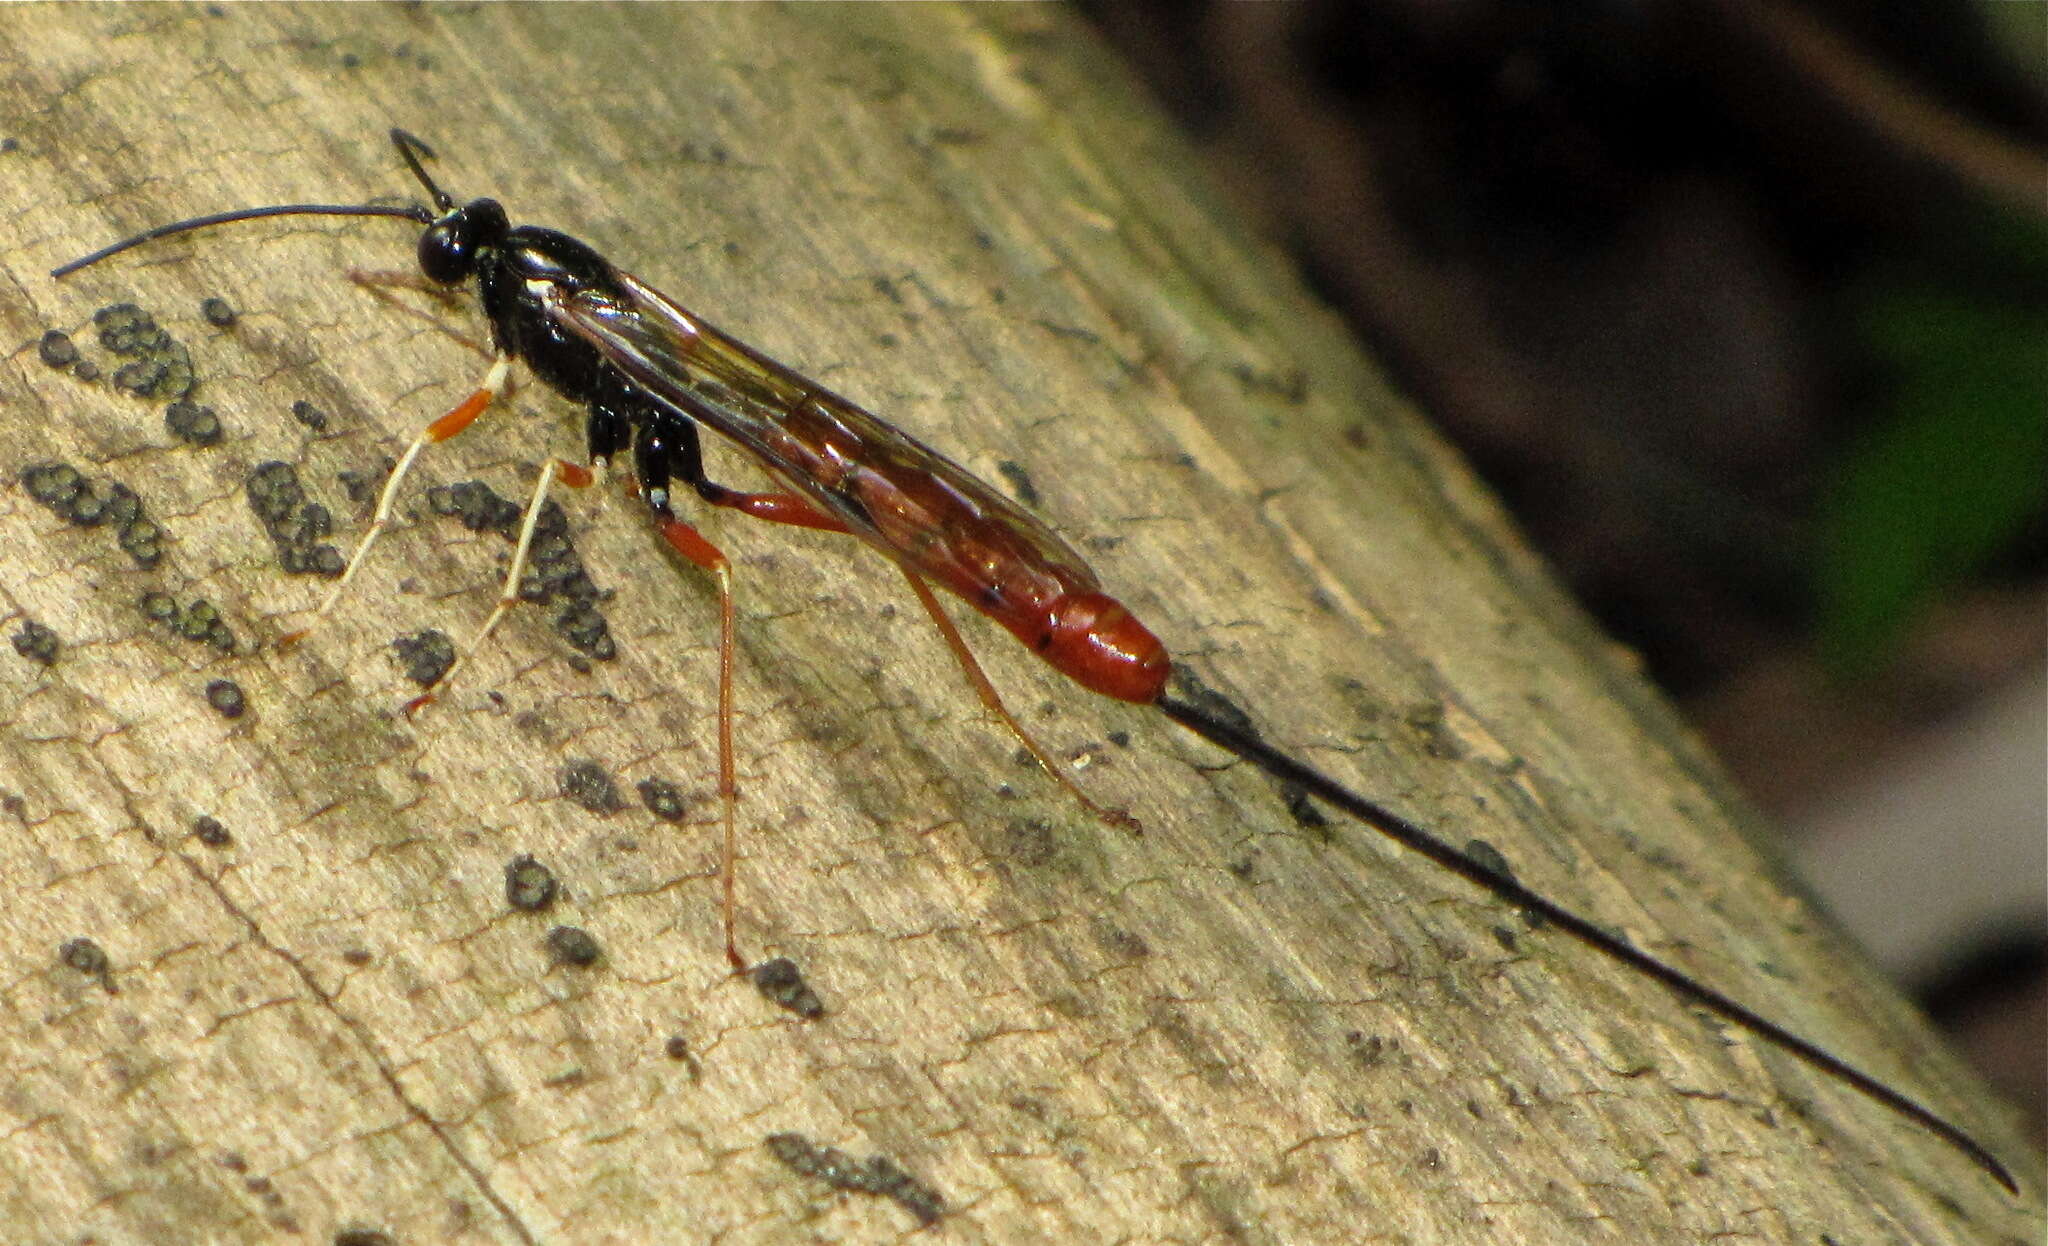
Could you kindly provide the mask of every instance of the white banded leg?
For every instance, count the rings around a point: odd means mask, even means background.
[[[528,505],[525,510],[511,562],[495,608],[464,646],[459,649],[454,660],[428,688],[403,708],[409,715],[435,700],[437,692],[458,669],[467,655],[476,651],[509,611],[519,603],[519,589],[537,527],[538,519],[552,483],[557,479],[574,488],[588,487],[597,479],[592,469],[557,458],[550,458],[539,473]]]
[[[304,638],[328,615],[367,557],[368,552],[389,525],[399,487],[420,453],[428,446],[454,437],[476,420],[504,388],[509,372],[511,356],[497,356],[477,390],[448,413],[431,423],[415,437],[392,470],[382,490],[369,527],[342,572],[304,627],[280,637],[279,646],[291,646]]]

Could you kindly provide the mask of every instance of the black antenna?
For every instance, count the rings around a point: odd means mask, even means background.
[[[421,163],[422,158],[429,160],[438,158],[430,146],[410,132],[394,127],[390,132],[390,137],[402,158],[427,191],[439,211],[445,213],[456,209],[457,203],[434,182]]]
[[[60,278],[132,248],[163,237],[235,221],[290,215],[358,216],[382,216],[406,218],[424,226],[434,224],[436,214],[419,205],[364,204],[360,205],[292,204],[236,210],[187,219],[147,230],[51,270],[52,278]],[[428,192],[439,213],[454,211],[458,205],[427,174],[420,159],[436,159],[434,151],[423,141],[403,129],[393,128],[389,134],[401,157]]]
[[[51,270],[52,278],[60,278],[124,251],[159,238],[230,222],[284,215],[379,216],[403,217],[424,225],[432,225],[434,217],[420,205],[351,205],[293,204],[244,209],[207,215],[156,227],[115,243]]]
[[[1329,777],[1267,745],[1248,725],[1235,725],[1195,705],[1162,694],[1154,704],[1171,719],[1284,783],[1295,785],[1456,874],[1542,919],[1601,953],[1666,986],[1676,994],[1780,1048],[1927,1129],[1961,1151],[2011,1193],[2018,1194],[2017,1180],[1986,1148],[1929,1109],[1743,1005],[1644,952],[1403,817],[1347,789]]]

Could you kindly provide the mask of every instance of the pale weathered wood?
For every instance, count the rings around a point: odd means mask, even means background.
[[[0,1234],[10,1241],[319,1240],[374,1226],[405,1242],[881,1240],[916,1228],[906,1209],[792,1173],[763,1144],[777,1132],[895,1160],[945,1198],[947,1241],[1944,1242],[2038,1239],[2038,1176],[2002,1109],[1777,874],[1763,836],[1667,709],[1562,598],[1486,498],[1267,248],[1247,240],[1158,115],[1070,14],[1050,8],[340,7],[9,8],[0,185],[7,278],[0,607],[60,633],[58,664],[0,661],[4,876]],[[413,233],[394,221],[254,223],[160,245],[58,284],[45,270],[122,232],[222,206],[411,193],[382,136],[399,123],[440,145],[445,183],[587,238],[632,270],[1002,481],[1030,479],[1039,511],[1097,555],[1107,583],[1274,738],[1460,840],[1485,839],[1533,883],[1950,1112],[2028,1173],[2018,1202],[1921,1132],[1747,1040],[1730,1040],[1667,997],[1351,826],[1296,823],[1268,784],[1148,714],[1066,686],[985,626],[968,629],[1023,714],[1151,832],[1130,842],[1085,819],[989,725],[884,562],[843,540],[709,517],[741,569],[745,942],[801,963],[831,1015],[803,1023],[725,975],[717,952],[711,754],[713,598],[616,493],[566,502],[622,655],[582,672],[536,610],[515,617],[443,705],[408,724],[386,642],[426,625],[464,636],[487,611],[505,546],[426,513],[424,488],[477,475],[516,497],[543,455],[578,451],[573,416],[537,387],[431,458],[346,618],[293,653],[271,646],[321,590],[280,570],[242,492],[254,464],[288,460],[349,540],[364,520],[334,476],[375,467],[472,383],[480,360],[426,322],[366,298],[340,272],[409,264]],[[91,311],[133,298],[188,344],[228,436],[209,450],[174,442],[157,408],[42,366],[35,343],[53,325],[92,345]],[[133,486],[170,538],[154,571],[32,501],[15,473],[54,458]],[[152,589],[214,602],[241,639],[228,657],[147,624],[134,603]],[[508,911],[501,872],[521,852],[548,862],[567,892],[549,917]],[[560,795],[562,766],[581,758],[616,776],[627,804],[606,817]],[[687,826],[658,822],[631,795],[646,777],[675,780],[693,800]],[[596,936],[601,965],[551,968],[541,940],[556,921]],[[57,959],[77,935],[106,949],[113,988]],[[210,678],[235,679],[251,709],[231,722],[201,698]],[[227,332],[197,315],[210,294],[241,311]],[[320,436],[286,414],[302,398],[331,414]],[[202,813],[232,830],[225,848],[192,834]]]

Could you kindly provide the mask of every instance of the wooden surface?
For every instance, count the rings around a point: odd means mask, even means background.
[[[2,650],[0,1007],[0,1238],[44,1242],[327,1240],[372,1228],[403,1242],[878,1241],[919,1232],[916,1192],[848,1193],[787,1164],[771,1135],[890,1159],[943,1202],[946,1241],[1516,1242],[2040,1240],[2040,1163],[1919,1019],[1777,875],[1761,831],[1659,700],[1559,594],[1486,496],[1267,246],[1245,235],[1173,132],[1071,15],[1051,8],[226,7],[11,8],[0,27],[5,366],[1,371],[0,609],[59,634],[53,667]],[[621,655],[583,670],[537,609],[515,616],[441,705],[408,723],[390,639],[429,626],[463,638],[487,612],[507,546],[428,511],[426,488],[476,477],[517,498],[546,453],[580,453],[574,413],[537,386],[428,459],[343,619],[291,653],[273,647],[325,586],[282,571],[244,493],[257,463],[289,461],[348,547],[366,520],[336,473],[369,472],[474,383],[481,361],[430,322],[365,297],[342,271],[409,266],[415,232],[397,221],[249,223],[154,246],[57,284],[49,267],[142,226],[235,205],[412,194],[382,135],[397,123],[437,144],[444,184],[580,236],[680,300],[1031,498],[1204,681],[1247,706],[1268,736],[1460,841],[1485,840],[1529,882],[1894,1082],[1977,1133],[2024,1175],[2017,1201],[1924,1134],[1347,824],[1297,821],[1269,784],[1150,714],[1067,686],[985,625],[967,628],[1022,715],[1150,830],[1134,842],[1090,822],[989,724],[888,566],[851,542],[710,515],[742,586],[743,943],[795,960],[829,1011],[806,1022],[725,974],[718,952],[712,754],[715,600],[615,490],[565,501]],[[186,344],[226,436],[208,449],[172,439],[159,407],[39,363],[43,331],[64,328],[100,363],[93,310],[132,299]],[[154,569],[34,501],[16,474],[49,459],[131,486],[168,537]],[[238,637],[232,655],[174,636],[136,608],[149,591],[212,602]],[[564,893],[546,916],[508,909],[502,873],[523,852],[551,867]],[[604,950],[593,967],[552,964],[543,939],[557,923],[587,930]],[[562,794],[576,761],[615,779],[619,809]],[[651,777],[684,790],[687,821],[659,821],[633,795]],[[203,691],[231,678],[249,710],[224,719]],[[104,975],[59,959],[79,936],[105,950]],[[208,295],[240,311],[225,331],[198,315]],[[292,420],[299,399],[329,413],[324,434]],[[745,485],[746,467],[714,449],[714,472]],[[480,334],[469,303],[433,316]]]

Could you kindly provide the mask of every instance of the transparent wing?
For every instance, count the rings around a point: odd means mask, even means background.
[[[563,326],[590,343],[633,383],[743,447],[793,490],[914,571],[927,575],[981,608],[1021,605],[1100,587],[1083,559],[1044,524],[948,458],[841,397],[714,328],[629,274],[617,273],[619,294],[598,290],[563,291],[549,298],[549,310]]]

